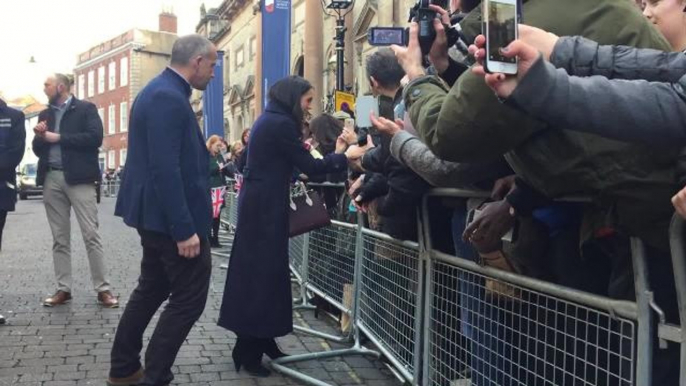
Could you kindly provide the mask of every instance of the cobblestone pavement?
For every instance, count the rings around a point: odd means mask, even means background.
[[[85,251],[76,222],[72,219],[72,242],[74,279],[73,300],[71,304],[51,309],[41,306],[41,300],[55,290],[51,250],[51,237],[41,198],[19,202],[17,211],[8,216],[0,259],[0,313],[8,318],[8,324],[0,327],[0,385],[103,385],[109,368],[109,354],[116,326],[129,295],[136,283],[141,252],[137,234],[112,215],[114,200],[105,198],[100,206],[100,223],[111,282],[122,303],[122,308],[115,310],[102,309],[97,305],[90,278]],[[220,306],[226,271],[218,268],[226,259],[215,258],[210,293],[205,313],[190,333],[176,360],[174,385],[249,386],[274,386],[299,384],[292,379],[275,374],[268,378],[253,378],[243,372],[235,373],[230,353],[236,336],[215,325]],[[400,384],[380,361],[357,357],[347,357],[321,361],[302,362],[292,366],[326,382],[338,385],[392,386]],[[280,339],[280,346],[289,353],[302,353],[340,347],[316,338],[299,335],[290,335]],[[332,322],[316,319],[311,311],[296,315],[297,322],[331,333],[335,331]]]

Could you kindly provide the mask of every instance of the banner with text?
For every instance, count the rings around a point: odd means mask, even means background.
[[[267,97],[269,88],[277,81],[289,75],[290,71],[291,17],[291,0],[261,0],[262,20],[262,88],[263,92],[262,109],[267,105]]]
[[[224,112],[223,103],[224,93],[223,94],[224,85],[223,80],[224,54],[221,50],[217,52],[218,58],[214,71],[214,77],[209,83],[203,94],[202,102],[203,108],[203,131],[206,139],[213,135],[217,135],[223,138],[225,136],[224,129]]]

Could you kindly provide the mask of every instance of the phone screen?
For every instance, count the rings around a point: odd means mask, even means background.
[[[516,39],[515,29],[517,28],[516,7],[516,3],[506,3],[495,1],[488,1],[488,30],[489,60],[493,61],[509,63],[516,63],[516,58],[506,58],[501,55],[499,50],[507,46]]]
[[[403,45],[403,35],[404,31],[402,29],[394,28],[375,28],[371,31],[372,33],[372,40],[375,45]]]
[[[378,102],[376,98],[372,96],[362,96],[357,99],[355,106],[356,110],[355,114],[357,126],[361,128],[368,128],[372,127],[370,116],[373,113],[377,118],[379,115],[379,111]]]

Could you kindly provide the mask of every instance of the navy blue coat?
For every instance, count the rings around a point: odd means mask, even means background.
[[[12,211],[15,209],[16,197],[16,190],[9,186],[16,186],[16,168],[23,158],[25,146],[25,118],[23,113],[17,110],[8,107],[4,101],[0,100],[0,210],[7,211]]]
[[[183,241],[195,234],[202,238],[208,237],[212,219],[209,183],[209,154],[194,113],[189,102],[191,87],[183,78],[170,69],[166,69],[142,90],[132,106],[128,136],[128,147],[127,164],[124,172],[114,215],[122,217],[127,225],[135,228],[169,234],[175,241]]]
[[[308,175],[339,172],[347,168],[346,156],[339,154],[330,155],[322,159],[314,159],[299,140],[301,126],[287,110],[271,102],[252,128],[243,183],[238,200],[238,221],[218,324],[242,336],[269,338],[286,335],[292,331],[292,301],[288,254],[289,224],[288,220],[289,184],[295,168]]]

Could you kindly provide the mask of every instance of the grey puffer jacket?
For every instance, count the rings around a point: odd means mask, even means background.
[[[506,102],[549,124],[551,128],[560,128],[596,134],[606,137],[625,141],[657,145],[686,145],[686,55],[680,52],[669,52],[620,46],[603,46],[582,37],[561,37],[556,45],[549,63],[540,58],[522,79],[512,95]]]
[[[401,131],[393,136],[390,145],[390,154],[402,164],[411,169],[431,185],[437,187],[461,188],[465,189],[476,188],[478,183],[500,177],[510,171],[503,158],[498,162],[470,163],[461,163],[446,161],[438,158],[421,139],[407,131]]]

